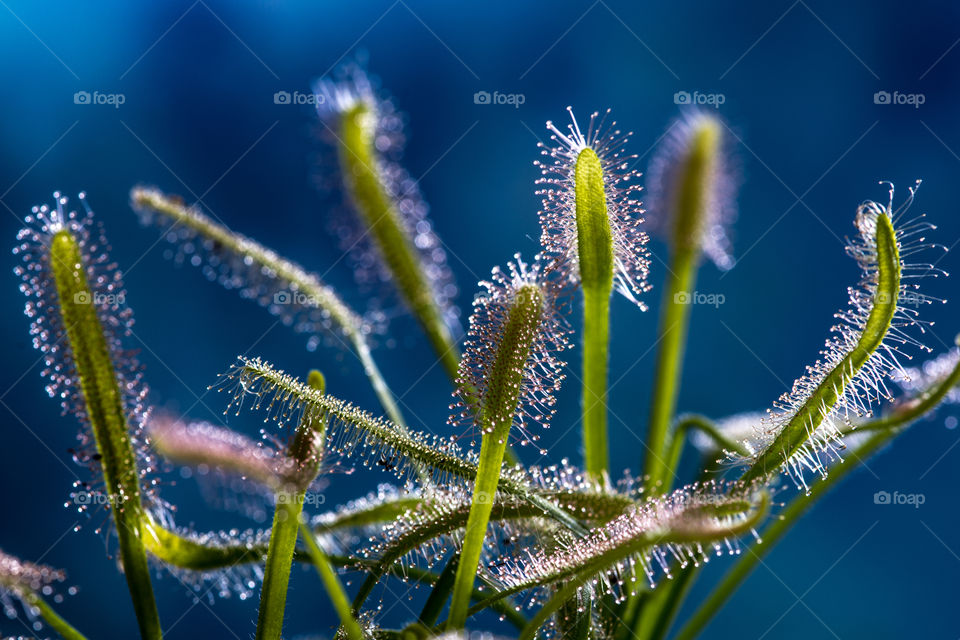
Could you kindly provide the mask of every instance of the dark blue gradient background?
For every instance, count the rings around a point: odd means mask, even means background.
[[[141,182],[202,202],[233,227],[322,273],[358,308],[364,305],[323,223],[330,203],[312,187],[319,153],[310,108],[273,104],[274,91],[308,91],[311,80],[361,49],[409,119],[408,169],[420,182],[462,288],[458,303],[467,310],[477,280],[518,251],[531,256],[537,248],[536,145],[547,119],[563,120],[568,103],[584,114],[611,106],[624,127],[636,131],[630,150],[646,155],[678,111],[672,96],[680,90],[725,94],[720,113],[742,139],[733,145],[743,179],[735,243],[739,264],[723,277],[710,265],[703,267],[697,290],[726,296],[723,307],[694,307],[679,409],[717,416],[766,407],[814,360],[858,270],[842,249],[859,201],[887,198],[880,178],[905,186],[924,178],[916,206],[940,226],[935,240],[950,247],[960,239],[956,194],[960,164],[960,46],[960,6],[947,1],[614,2],[418,2],[232,2],[209,0],[145,3],[4,1],[0,3],[0,201],[0,234],[11,248],[22,217],[56,188],[72,194],[84,188],[108,233],[138,319],[130,346],[140,349],[156,404],[198,418],[219,419],[226,399],[204,389],[241,353],[260,355],[291,373],[323,368],[333,392],[371,409],[377,405],[353,357],[327,348],[308,354],[303,336],[294,335],[261,309],[205,281],[196,269],[171,267],[155,229],[142,229],[128,207],[128,188]],[[709,628],[707,637],[766,638],[956,638],[960,633],[956,610],[960,541],[956,517],[957,432],[946,428],[943,415],[917,425],[817,507],[762,564]],[[4,366],[0,370],[0,479],[4,485],[0,549],[66,569],[81,592],[60,607],[91,638],[133,637],[136,628],[123,580],[93,530],[103,516],[94,516],[75,534],[76,513],[62,507],[78,469],[67,455],[78,427],[46,397],[8,253],[0,295]],[[618,298],[613,306],[612,466],[637,470],[648,408],[656,319]],[[376,354],[413,424],[444,433],[450,387],[411,320],[393,325],[399,344]],[[249,638],[254,632],[257,600],[195,604],[175,578],[156,580],[160,611],[169,638]],[[314,573],[295,567],[288,604],[288,635],[331,634],[335,619]],[[250,525],[241,516],[205,507],[194,481],[181,481],[163,494],[182,507],[181,522],[201,529]],[[552,460],[579,457],[578,388],[566,386],[555,425],[544,437]],[[401,623],[416,614],[424,595],[396,582],[383,592],[386,622]],[[953,304],[923,310],[936,323],[925,342],[941,352],[960,328]],[[345,501],[389,477],[331,475],[327,505]],[[922,508],[874,505],[872,494],[880,490],[925,494]],[[80,90],[125,94],[122,107],[74,105],[72,95]],[[525,94],[521,108],[473,104],[478,90]],[[873,104],[879,90],[924,94],[922,107]],[[651,306],[658,307],[666,248],[654,241]],[[701,599],[731,560],[717,559],[692,592]],[[926,282],[932,295],[955,298],[956,282],[940,279]],[[260,418],[247,414],[229,423],[255,435]],[[938,266],[956,272],[960,253],[947,253]],[[17,621],[1,620],[3,633],[27,633]]]

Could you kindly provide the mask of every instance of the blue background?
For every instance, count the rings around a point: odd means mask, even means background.
[[[736,268],[724,276],[705,264],[697,290],[725,295],[725,305],[695,307],[679,409],[719,416],[767,407],[815,357],[858,272],[841,245],[859,201],[887,198],[880,178],[905,186],[924,178],[916,206],[939,225],[935,240],[950,247],[960,239],[956,200],[959,142],[960,6],[951,2],[824,1],[523,3],[363,2],[38,2],[6,0],[0,5],[0,202],[0,233],[12,248],[20,218],[57,188],[71,194],[85,188],[114,246],[138,320],[130,346],[141,350],[156,404],[198,418],[219,419],[225,398],[203,391],[242,352],[259,355],[291,372],[323,368],[332,391],[369,408],[377,406],[352,357],[327,349],[308,354],[303,336],[292,334],[267,313],[165,260],[156,229],[142,229],[128,207],[128,188],[143,182],[198,200],[241,232],[326,275],[357,308],[364,305],[323,226],[327,201],[312,186],[320,145],[309,108],[273,104],[274,91],[308,91],[311,80],[361,49],[410,121],[405,167],[420,180],[437,229],[448,247],[466,310],[478,280],[517,251],[536,252],[535,145],[547,119],[563,120],[568,103],[583,114],[610,106],[623,126],[636,132],[630,150],[645,155],[678,111],[672,96],[679,90],[724,94],[719,112],[741,139],[732,145],[743,179],[735,237]],[[960,531],[956,526],[957,432],[948,429],[942,415],[915,427],[821,503],[764,562],[710,626],[707,637],[956,637]],[[4,363],[0,371],[0,477],[4,490],[0,549],[66,569],[81,592],[61,606],[64,615],[92,637],[131,637],[136,629],[123,581],[93,530],[103,515],[95,515],[75,534],[76,513],[62,506],[77,473],[67,453],[77,428],[44,393],[13,274],[0,289]],[[612,467],[638,469],[651,377],[656,313],[641,314],[620,298],[614,303],[611,378]],[[449,386],[411,320],[394,324],[400,345],[376,353],[413,423],[445,433]],[[212,606],[195,603],[169,575],[155,583],[167,637],[253,637],[257,601],[219,600]],[[315,574],[295,568],[287,616],[287,634],[328,634],[334,621]],[[544,436],[552,460],[578,456],[577,388],[564,389],[555,426]],[[204,507],[193,480],[162,491],[182,508],[181,522],[204,529],[248,522]],[[936,323],[925,342],[940,352],[960,328],[951,304],[923,310]],[[331,475],[327,504],[344,500],[388,477]],[[388,621],[401,622],[420,610],[398,583],[384,594]],[[878,490],[925,494],[922,508],[874,505]],[[521,108],[473,104],[478,90],[524,94]],[[79,90],[124,94],[122,107],[73,104]],[[878,91],[924,94],[923,106],[876,105],[872,95]],[[666,248],[655,240],[650,305],[657,309]],[[714,561],[693,593],[695,601],[730,562]],[[957,283],[942,279],[925,282],[932,295],[953,298]],[[248,414],[229,421],[237,428],[256,434],[259,418]],[[933,255],[948,272],[960,268],[960,254]],[[25,632],[18,622],[2,620],[3,632]]]

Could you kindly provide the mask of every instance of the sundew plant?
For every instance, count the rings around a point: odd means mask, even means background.
[[[458,285],[476,291],[469,314],[456,308],[457,284],[419,188],[400,163],[405,123],[395,104],[359,65],[351,63],[315,83],[313,91],[329,182],[343,195],[341,209],[327,216],[362,290],[378,297],[361,312],[309,267],[296,264],[179,196],[142,184],[130,189],[130,207],[150,233],[171,244],[173,258],[264,309],[304,336],[310,350],[347,352],[368,381],[380,405],[361,408],[330,371],[285,371],[251,353],[209,374],[228,415],[254,414],[266,423],[259,440],[218,424],[160,410],[129,342],[133,314],[103,229],[111,217],[94,215],[97,194],[53,194],[52,204],[33,207],[14,245],[32,344],[41,354],[46,392],[79,427],[74,456],[90,473],[72,488],[72,503],[90,512],[128,586],[132,608],[140,629],[117,629],[117,637],[161,638],[166,612],[157,606],[153,584],[168,574],[206,594],[256,600],[259,614],[247,637],[281,639],[290,573],[298,565],[317,571],[317,597],[328,599],[338,618],[313,620],[317,637],[419,640],[478,632],[528,640],[538,636],[582,640],[688,640],[698,636],[752,570],[817,500],[917,420],[960,396],[960,350],[928,355],[924,305],[943,302],[924,293],[924,280],[946,275],[934,267],[934,225],[912,205],[919,186],[863,185],[877,200],[849,203],[846,252],[860,270],[818,353],[797,366],[798,377],[786,394],[734,416],[677,415],[682,365],[711,355],[684,351],[698,270],[732,268],[737,188],[727,125],[717,116],[693,109],[679,114],[646,168],[610,109],[587,114],[561,109],[544,130],[544,143],[529,151],[542,176],[529,186],[541,197],[539,251],[492,267],[486,280]],[[646,436],[634,470],[610,469],[608,387],[612,336],[634,330],[628,325],[611,332],[610,303],[620,295],[636,313],[658,313],[659,329],[644,338],[657,354],[653,387],[638,398],[631,427]],[[164,475],[175,467],[213,472],[265,501],[273,515],[270,528],[198,531],[177,522],[175,506],[163,498]],[[376,361],[389,342],[393,308],[409,313],[450,384],[434,401],[450,410],[448,423],[425,425],[409,419]],[[9,617],[21,617],[39,634],[76,640],[86,636],[56,611],[64,595],[85,586],[83,577],[21,559],[0,551],[0,602]],[[335,508],[309,499],[327,483],[345,483],[345,471],[362,465],[385,475],[381,484],[356,490],[355,499]],[[398,623],[381,615],[384,582],[418,583],[419,616]],[[559,420],[580,426],[582,460],[563,459],[551,452],[550,424]],[[692,586],[709,560],[724,564],[727,572],[706,595],[690,603]],[[580,390],[579,414],[557,416],[557,391],[570,384]],[[666,265],[650,261],[647,232],[659,234],[671,248]],[[679,465],[685,450],[698,452],[697,470]],[[662,285],[660,309],[650,309],[649,291]]]

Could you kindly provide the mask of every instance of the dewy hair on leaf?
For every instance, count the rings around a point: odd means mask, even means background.
[[[444,249],[427,215],[427,206],[420,195],[418,184],[398,162],[404,142],[403,120],[390,99],[379,96],[373,82],[358,64],[350,63],[339,68],[332,77],[319,79],[314,85],[318,114],[336,151],[341,182],[355,216],[351,232],[342,233],[346,247],[353,252],[361,251],[355,274],[369,272],[367,255],[377,261],[382,279],[391,281],[403,301],[423,328],[438,357],[450,375],[455,375],[459,353],[454,340],[460,334],[458,312],[452,301],[457,291]]]
[[[726,125],[715,115],[700,110],[688,110],[672,122],[651,161],[646,175],[647,199],[647,228],[672,244],[685,243],[696,245],[720,269],[726,271],[736,264],[732,254],[731,228],[737,216],[735,197],[739,179],[732,165],[732,155],[728,150]],[[691,171],[692,162],[698,155],[702,158],[699,171]],[[709,145],[717,147],[715,151],[704,150],[706,136],[710,139]],[[700,183],[696,189],[690,184],[691,180]]]
[[[67,640],[85,640],[85,637],[56,613],[45,598],[52,596],[55,603],[64,601],[60,594],[56,594],[53,586],[66,580],[65,572],[46,566],[23,561],[0,550],[0,605],[8,618],[15,618],[17,614],[15,602],[19,602],[26,614],[33,631],[40,632],[45,625]],[[70,587],[67,592],[72,595],[76,593],[76,588]]]
[[[913,423],[960,398],[960,351],[955,347],[921,367],[901,368],[897,360],[920,348],[918,305],[938,301],[915,290],[918,278],[939,273],[934,264],[914,264],[931,224],[907,217],[907,205],[862,203],[847,248],[861,272],[818,360],[768,412],[710,420],[710,406],[676,408],[704,394],[680,388],[691,293],[704,255],[728,269],[732,195],[726,146],[728,128],[712,114],[690,114],[672,130],[653,167],[653,220],[671,245],[658,332],[643,336],[642,324],[623,324],[642,354],[658,348],[645,440],[641,391],[622,373],[631,411],[622,414],[618,454],[647,452],[641,472],[610,473],[606,430],[610,303],[616,290],[631,302],[622,311],[637,314],[646,301],[648,260],[633,156],[622,149],[627,136],[599,114],[555,128],[540,167],[542,253],[530,263],[517,258],[478,286],[465,343],[455,344],[453,292],[444,254],[412,180],[396,163],[402,137],[401,118],[358,67],[348,66],[317,85],[315,99],[338,172],[338,187],[353,208],[351,241],[366,236],[357,281],[388,279],[428,335],[417,348],[436,350],[456,390],[434,388],[419,357],[395,363],[414,388],[427,383],[424,411],[449,410],[449,423],[403,424],[394,398],[373,361],[368,342],[385,307],[367,299],[368,316],[357,315],[321,278],[173,196],[140,186],[132,191],[133,206],[175,246],[168,252],[310,335],[309,353],[324,340],[342,342],[357,355],[384,409],[367,410],[350,377],[321,373],[304,365],[299,379],[245,353],[209,390],[224,391],[232,422],[246,406],[264,420],[259,440],[237,424],[226,427],[149,410],[140,367],[125,345],[133,335],[123,282],[89,209],[68,211],[66,198],[32,211],[14,249],[33,344],[40,352],[48,392],[83,425],[74,458],[94,475],[74,485],[74,504],[103,504],[104,541],[127,581],[142,639],[162,640],[150,573],[172,572],[191,598],[162,618],[192,636],[184,611],[193,603],[233,595],[259,604],[230,629],[240,636],[269,640],[305,633],[347,640],[491,639],[483,630],[492,613],[519,630],[519,640],[694,640],[768,552],[815,502]],[[155,464],[161,458],[228,481],[238,493],[274,507],[270,529],[235,527],[203,533],[176,524],[177,508],[157,495],[175,469]],[[74,640],[84,637],[54,611],[64,573],[0,553],[0,606],[30,627]],[[558,393],[567,370],[562,356],[574,340],[565,315],[582,294],[584,316],[578,339],[583,371],[580,415]],[[325,591],[331,610],[319,596],[293,630],[287,597],[294,563],[314,565],[295,584]],[[340,507],[316,509],[330,485],[353,487],[367,478],[359,466],[390,475],[372,494],[366,486]],[[400,621],[389,613],[397,580],[422,588],[421,610]],[[709,557],[738,554],[720,580],[691,588]],[[28,428],[56,449],[63,426],[33,414]],[[570,461],[563,435],[583,423],[583,456]],[[725,370],[721,354],[697,349],[686,360]],[[108,635],[133,638],[137,631],[119,615],[109,617]],[[24,524],[31,535],[46,522],[31,511]],[[541,428],[559,419],[565,432],[548,438]],[[29,488],[45,474],[40,470],[16,481]],[[509,442],[529,445],[505,462]],[[806,492],[784,487],[783,470]],[[243,321],[230,310],[223,326]],[[195,348],[182,330],[176,343]],[[701,455],[683,457],[691,443]],[[106,613],[122,613],[111,599]]]
[[[486,290],[475,299],[465,357],[461,360],[458,393],[463,401],[461,417],[482,433],[481,447],[472,502],[452,594],[448,626],[455,629],[464,625],[477,567],[481,556],[494,498],[498,488],[508,438],[513,427],[520,431],[523,442],[536,440],[537,436],[527,434],[527,419],[537,420],[545,426],[553,413],[554,393],[561,387],[563,362],[554,355],[567,349],[566,329],[558,313],[556,284],[542,277],[538,263],[527,266],[517,254],[505,273],[498,267],[493,269],[491,280],[479,283]]]
[[[934,227],[921,218],[905,220],[905,214],[913,199],[915,188],[911,188],[906,202],[894,211],[892,184],[889,205],[868,201],[858,207],[855,222],[857,233],[847,244],[847,253],[856,260],[862,274],[858,286],[849,288],[849,305],[834,316],[839,320],[821,353],[821,358],[779,399],[769,417],[757,427],[757,436],[766,443],[764,448],[746,462],[750,465],[742,478],[752,480],[781,468],[806,490],[805,472],[826,475],[828,462],[841,447],[839,426],[853,417],[867,416],[881,399],[892,398],[885,382],[893,372],[906,377],[897,359],[902,347],[910,346],[930,351],[907,331],[915,326],[922,334],[925,323],[917,317],[917,310],[900,304],[908,296],[922,304],[932,301],[918,293],[913,278],[937,272],[932,265],[903,263],[902,260],[932,246],[921,234]]]
[[[642,309],[646,308],[640,297],[650,289],[647,279],[649,270],[648,237],[641,228],[644,212],[638,199],[641,188],[639,182],[640,172],[632,167],[638,157],[626,153],[624,147],[632,134],[617,130],[615,121],[605,122],[610,112],[591,114],[586,131],[582,131],[572,109],[568,107],[571,122],[565,132],[548,120],[547,125],[554,146],[538,145],[546,159],[535,162],[542,175],[537,181],[542,202],[540,215],[542,248],[551,267],[560,270],[571,283],[592,287],[612,278],[614,289]]]
[[[99,229],[94,227],[91,212],[82,193],[79,198],[86,208],[85,216],[65,209],[68,199],[55,192],[56,206],[35,207],[19,237],[22,243],[18,250],[26,265],[17,269],[23,280],[22,290],[28,298],[26,313],[31,319],[35,346],[45,355],[45,375],[52,380],[47,392],[61,397],[64,409],[73,412],[86,428],[80,437],[81,447],[100,473],[119,543],[119,552],[143,638],[160,638],[161,632],[140,526],[144,512],[138,456],[148,461],[139,436],[146,413],[142,402],[146,393],[134,360],[122,349],[121,338],[132,322],[120,276],[106,254],[106,242]]]
[[[649,289],[646,281],[648,272],[647,235],[640,229],[642,209],[635,196],[640,189],[638,172],[630,166],[637,157],[625,154],[623,147],[630,134],[623,134],[613,122],[606,126],[609,109],[602,117],[597,113],[591,114],[586,131],[582,131],[572,109],[568,107],[571,123],[566,134],[548,120],[547,127],[556,146],[547,148],[541,143],[541,153],[552,161],[537,161],[543,175],[536,183],[543,186],[538,192],[543,198],[540,216],[542,245],[551,271],[557,271],[561,280],[582,288],[584,323],[582,385],[583,437],[586,470],[597,479],[605,478],[608,470],[607,417],[607,371],[608,365],[610,297],[614,289],[645,311],[646,305],[639,297]]]
[[[131,202],[144,223],[160,226],[164,232],[164,238],[180,248],[182,259],[188,256],[191,264],[203,267],[204,275],[230,289],[238,290],[243,297],[254,300],[295,329],[311,336],[308,346],[312,351],[323,338],[332,334],[345,338],[359,359],[376,394],[389,417],[400,425],[404,422],[397,403],[374,361],[368,339],[372,329],[368,322],[349,308],[331,287],[322,282],[318,276],[251,239],[232,231],[204,214],[198,208],[185,205],[180,198],[166,195],[154,189],[139,187],[131,191]]]

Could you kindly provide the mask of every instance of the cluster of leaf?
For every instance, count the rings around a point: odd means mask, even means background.
[[[83,425],[79,458],[91,467],[95,478],[84,488],[105,494],[142,638],[162,638],[150,566],[226,595],[260,596],[257,638],[281,638],[289,573],[294,562],[313,564],[340,619],[339,633],[350,639],[458,637],[487,609],[516,627],[521,638],[558,633],[581,639],[666,639],[700,566],[712,557],[750,547],[674,637],[696,637],[754,566],[815,500],[914,421],[957,396],[960,356],[954,348],[925,371],[904,370],[896,362],[901,349],[919,346],[909,329],[924,326],[899,300],[915,293],[913,277],[934,267],[903,262],[928,244],[917,234],[930,226],[920,220],[904,220],[906,206],[861,204],[848,250],[862,272],[819,359],[769,411],[721,420],[674,415],[691,293],[703,254],[729,269],[728,236],[733,186],[724,166],[723,123],[695,113],[675,123],[655,164],[653,226],[666,235],[672,249],[659,334],[650,338],[660,344],[644,465],[640,477],[613,482],[607,465],[606,406],[609,298],[617,291],[643,309],[648,266],[633,156],[623,154],[626,136],[594,115],[585,133],[574,120],[566,134],[548,123],[558,146],[544,151],[543,255],[493,272],[474,308],[462,359],[452,277],[414,181],[396,164],[403,120],[360,69],[349,67],[316,87],[321,120],[335,152],[351,231],[340,234],[361,246],[356,268],[361,282],[383,281],[419,323],[450,377],[456,400],[450,426],[422,430],[409,426],[374,360],[371,342],[381,318],[357,313],[321,278],[171,195],[140,186],[130,193],[134,209],[177,247],[178,258],[201,267],[207,277],[257,302],[318,345],[339,343],[356,355],[382,406],[385,418],[329,393],[319,371],[299,379],[255,358],[240,358],[214,386],[229,395],[228,409],[249,408],[277,426],[271,443],[253,440],[220,426],[151,413],[141,371],[123,344],[131,321],[122,282],[91,212],[76,215],[58,193],[55,207],[36,207],[16,248],[34,343],[44,356],[50,391]],[[156,454],[174,462],[241,478],[269,497],[275,515],[270,530],[198,533],[178,526],[156,488]],[[539,440],[531,430],[552,416],[553,395],[568,371],[557,355],[567,347],[564,301],[583,295],[583,425],[585,464],[524,465],[507,443]],[[63,573],[0,553],[0,603],[67,638],[84,637],[46,602]],[[360,464],[392,474],[396,481],[333,511],[307,514],[304,508],[327,468]],[[429,587],[420,615],[403,628],[386,629],[368,599],[382,582],[398,578]],[[698,478],[678,478],[683,447],[691,440],[703,454]],[[346,571],[362,576],[351,602],[339,575]],[[464,428],[481,436],[480,451],[457,444]],[[783,492],[781,470],[804,491]],[[889,380],[901,380],[901,395],[888,391]]]

